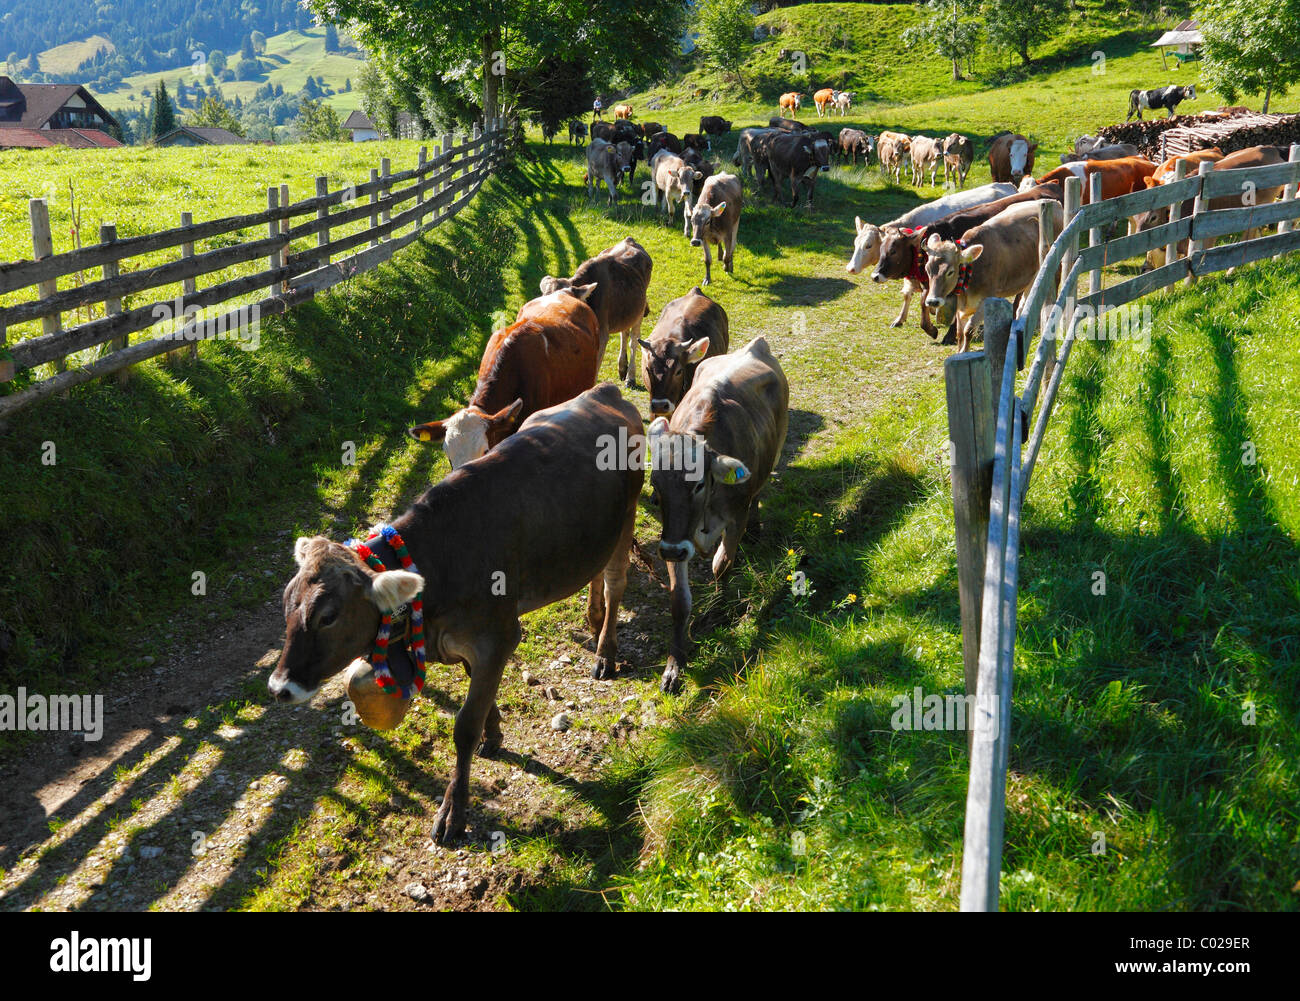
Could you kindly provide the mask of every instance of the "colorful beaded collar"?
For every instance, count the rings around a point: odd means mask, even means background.
[[[423,689],[426,673],[426,652],[423,627],[422,589],[410,602],[410,647],[414,657],[414,676],[411,685],[401,685],[393,675],[388,663],[388,654],[394,617],[395,613],[384,613],[368,659],[373,669],[376,682],[382,690],[395,697],[409,698]],[[384,524],[377,526],[364,542],[350,538],[346,544],[374,570],[381,572],[389,570],[367,544],[381,537],[397,555],[403,569],[413,573],[419,572],[410,556],[405,542],[392,526]]]

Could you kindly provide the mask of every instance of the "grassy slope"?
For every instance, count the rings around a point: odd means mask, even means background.
[[[111,40],[102,35],[94,35],[79,41],[68,42],[44,51],[38,55],[39,66],[42,72],[59,74],[73,72],[86,60],[93,57],[101,49],[106,49],[111,53],[115,51],[115,47]]]
[[[854,212],[885,219],[916,197],[858,172],[840,171],[819,187],[819,211],[811,218],[750,201],[734,279],[717,285],[738,340],[763,332],[784,352],[806,445],[767,500],[764,532],[723,587],[700,587],[692,680],[681,700],[657,702],[671,723],[614,761],[598,794],[604,821],[527,848],[550,889],[515,900],[517,906],[589,906],[613,880],[630,907],[954,907],[966,764],[961,735],[894,733],[890,699],[913,690],[958,692],[961,675],[939,361],[914,328],[890,330],[896,291],[853,287],[840,276]],[[1007,907],[1295,907],[1295,697],[1297,450],[1285,431],[1294,424],[1295,363],[1284,332],[1294,329],[1300,268],[1288,261],[1154,303],[1157,336],[1149,352],[1079,344],[1025,515],[1020,639],[1004,900]],[[234,573],[229,544],[289,525],[346,532],[414,491],[431,466],[399,434],[408,417],[444,405],[465,389],[492,310],[513,309],[545,271],[558,273],[630,231],[655,255],[652,309],[698,280],[699,264],[678,235],[627,204],[611,214],[577,196],[578,163],[558,147],[516,181],[489,189],[463,227],[295,321],[269,354],[216,353],[188,379],[147,365],[127,398],[100,386],[52,404],[2,446],[5,483],[31,478],[40,441],[96,429],[99,441],[77,458],[85,493],[55,518],[35,504],[14,537],[44,537],[40,559],[8,568],[10,591],[85,552],[120,571],[119,553],[105,527],[71,547],[66,533],[109,495],[114,526],[137,543],[133,572],[77,597],[123,637],[93,636],[72,669],[125,661],[148,649],[124,612],[144,596],[157,603],[140,618],[181,607],[193,565]],[[358,768],[393,757],[443,768],[450,721],[421,716]],[[282,907],[302,898],[314,840],[281,841],[269,885],[249,903]],[[386,385],[381,399],[362,400],[348,376],[378,330],[386,343],[398,332],[399,357],[367,386]],[[1095,107],[1112,109],[1141,67],[1114,59]],[[348,790],[374,822],[392,790],[354,778]],[[1039,82],[970,98],[1014,112],[1040,88]],[[145,530],[175,512],[177,495],[195,507],[166,545]],[[573,602],[530,619],[530,642],[573,620]],[[209,498],[205,486],[239,481],[238,496],[275,496],[266,509],[231,504],[232,486]],[[656,116],[679,128],[716,105],[679,106]],[[357,439],[363,464],[338,467],[338,439]],[[786,581],[798,567],[816,592],[796,599]],[[1233,464],[1246,439],[1258,446],[1259,466]],[[251,603],[279,584],[232,584]],[[1091,596],[1091,572],[1108,573],[1108,597]],[[1040,112],[1038,135],[1070,129]],[[1253,729],[1239,724],[1247,696],[1259,715]],[[637,808],[649,826],[632,825],[617,804]],[[479,265],[463,271],[444,238]],[[932,113],[924,104],[890,111],[893,117]],[[1106,834],[1107,854],[1092,855],[1097,830]],[[574,799],[557,790],[557,812]]]
[[[237,96],[246,102],[267,82],[282,85],[286,93],[295,93],[302,88],[308,76],[323,76],[327,85],[338,92],[325,99],[327,103],[343,114],[360,107],[360,96],[357,91],[343,92],[345,81],[350,78],[356,87],[364,60],[342,53],[326,53],[324,49],[324,28],[313,28],[305,31],[293,30],[268,37],[266,53],[260,57],[268,70],[253,80],[221,82],[220,87],[225,100],[232,101]],[[187,64],[172,69],[138,73],[124,78],[115,90],[95,95],[108,108],[147,109],[149,100],[141,92],[146,89],[151,91],[159,79],[166,81],[170,89],[178,78],[192,82],[192,64]],[[225,53],[232,69],[238,59],[238,51]],[[213,80],[210,74],[203,79],[204,87],[211,88]]]

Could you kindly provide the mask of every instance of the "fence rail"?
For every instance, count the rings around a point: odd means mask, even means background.
[[[1186,177],[1186,162],[1179,162],[1174,181],[1161,187],[1102,201],[1099,175],[1092,175],[1089,204],[1081,206],[1082,183],[1077,177],[1066,178],[1063,227],[1049,248],[1040,240],[1040,270],[1014,314],[1010,303],[1000,299],[985,300],[985,351],[951,356],[945,364],[965,678],[975,703],[962,861],[961,910],[997,911],[1003,842],[1009,754],[1019,558],[1019,516],[1070,354],[1083,323],[1096,331],[1103,313],[1163,288],[1246,263],[1300,249],[1300,198],[1300,144],[1291,146],[1287,164],[1215,172],[1211,163],[1199,163],[1197,173]],[[1101,280],[1104,267],[1163,249],[1165,264],[1106,287]],[[1106,241],[1104,227],[1164,207],[1170,212],[1166,223]],[[1219,246],[1205,245],[1227,234],[1244,234],[1275,224],[1279,231]],[[1019,396],[1015,376],[1035,335],[1042,330]],[[1256,192],[1282,186],[1280,200],[1256,205]],[[1242,204],[1211,209],[1211,199],[1240,195]],[[1089,292],[1077,294],[1086,272]],[[1189,198],[1194,203],[1189,215],[1181,211]],[[1040,232],[1049,215],[1040,212]]]
[[[116,372],[121,374],[148,358],[185,350],[196,356],[199,341],[221,337],[248,317],[279,314],[321,291],[378,265],[433,227],[457,215],[501,161],[508,129],[504,119],[494,119],[459,138],[447,133],[432,150],[421,146],[416,167],[393,174],[386,158],[367,181],[330,191],[327,177],[317,177],[314,196],[291,203],[287,184],[267,188],[267,209],[193,224],[186,212],[179,227],[118,240],[114,224],[101,226],[100,243],[53,255],[48,208],[44,198],[30,201],[34,259],[0,264],[0,295],[31,290],[34,297],[0,308],[0,386],[30,373],[30,384],[0,397],[0,418],[78,384]],[[129,297],[180,284],[180,293],[142,305],[122,306]],[[176,259],[133,269],[126,260],[177,249]],[[201,289],[197,280],[256,262],[260,270],[221,278]],[[8,343],[7,331],[40,321],[41,333]],[[131,343],[131,334],[152,330],[162,322],[172,326],[167,332]],[[196,244],[235,236],[236,241],[196,252]],[[63,317],[84,309],[85,321],[64,328]],[[200,318],[198,312],[239,301],[238,307]],[[361,230],[339,235],[340,228],[365,222]],[[54,371],[42,377],[35,370],[48,364]],[[73,357],[96,348],[95,358]],[[58,282],[71,276],[73,284],[60,289]],[[264,226],[263,235],[246,236]]]

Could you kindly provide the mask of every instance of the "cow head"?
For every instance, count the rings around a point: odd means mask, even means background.
[[[1032,169],[1034,154],[1037,148],[1037,143],[1030,144],[1025,139],[1014,139],[1010,145],[1009,156],[1010,173],[1012,183],[1019,184],[1024,176]]]
[[[710,222],[724,213],[727,207],[727,202],[723,201],[715,205],[704,203],[697,203],[691,210],[689,219],[690,235],[690,245],[696,247],[702,246]]]
[[[873,282],[882,283],[890,279],[905,279],[911,271],[920,250],[924,229],[904,229],[894,226],[887,226],[881,229],[881,243],[877,260],[877,266],[870,276]]]
[[[1145,212],[1133,218],[1136,233],[1143,232],[1166,224],[1169,220],[1169,207],[1162,207]],[[1144,272],[1161,267],[1166,263],[1166,247],[1162,245],[1151,249],[1146,253],[1142,270]]]
[[[483,455],[513,431],[523,409],[523,399],[516,399],[513,403],[495,413],[488,413],[472,403],[445,419],[417,425],[408,429],[408,434],[417,441],[428,443],[441,441],[451,466],[455,469]]]
[[[283,591],[283,608],[286,627],[285,640],[277,666],[268,682],[268,691],[279,703],[300,704],[313,697],[325,681],[367,653],[376,635],[382,614],[394,612],[409,602],[425,587],[422,576],[402,570],[377,572],[366,566],[353,550],[322,536],[298,538],[293,553],[299,569]]]
[[[617,143],[614,148],[617,156],[619,176],[625,176],[631,173],[638,158],[639,141],[635,144],[629,141],[625,140]]]
[[[659,416],[649,426],[647,435],[652,465],[651,483],[658,502],[662,528],[659,549],[661,557],[670,562],[686,561],[698,552],[707,553],[716,546],[725,526],[720,522],[715,524],[708,516],[709,503],[713,489],[727,490],[744,483],[752,476],[749,469],[739,460],[716,452],[699,436],[670,432],[668,419]]]
[[[1195,85],[1187,85],[1181,88],[1183,98],[1187,100],[1195,100],[1196,96]]]
[[[855,217],[856,232],[853,252],[849,261],[846,265],[846,271],[851,274],[859,274],[867,267],[876,263],[880,258],[882,235],[880,228],[872,224],[864,223],[860,217]]]
[[[822,172],[830,172],[830,153],[831,143],[824,134],[816,134],[810,144],[813,159],[818,170]]]
[[[928,307],[937,308],[944,305],[944,300],[953,295],[960,279],[961,266],[971,264],[981,256],[984,248],[982,244],[973,244],[960,250],[954,242],[942,240],[935,233],[924,246],[927,253],[926,270],[928,281],[928,290],[925,303]]]
[[[643,349],[642,372],[649,396],[651,414],[657,416],[670,416],[686,391],[686,377],[693,367],[705,358],[710,346],[709,338],[704,337],[689,343],[669,338],[653,343],[645,339],[638,339]]]

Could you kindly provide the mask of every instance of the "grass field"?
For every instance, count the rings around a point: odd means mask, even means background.
[[[100,35],[93,35],[86,39],[65,43],[47,50],[39,54],[38,61],[41,71],[46,73],[61,74],[75,72],[84,61],[93,57],[102,49],[106,49],[110,54],[116,51],[115,46],[108,37]]]
[[[649,584],[629,604],[622,630],[638,670],[592,706],[588,736],[548,757],[546,713],[516,669],[544,672],[579,618],[580,596],[526,618],[527,636],[502,688],[509,758],[475,764],[473,802],[480,825],[502,825],[511,847],[499,860],[483,842],[430,862],[427,823],[451,762],[451,715],[465,681],[452,667],[430,672],[436,695],[397,732],[345,738],[346,753],[328,752],[332,708],[290,720],[265,708],[261,675],[246,678],[238,695],[196,710],[160,759],[122,768],[117,803],[90,819],[56,816],[38,853],[0,876],[7,906],[71,907],[60,888],[111,907],[85,879],[102,838],[182,838],[216,761],[242,790],[274,769],[290,776],[288,793],[237,839],[236,861],[212,888],[184,861],[139,891],[155,907],[317,908],[408,905],[390,870],[487,873],[494,908],[949,909],[956,907],[967,762],[964,733],[894,730],[896,698],[959,692],[963,683],[940,349],[910,324],[890,329],[898,292],[844,274],[854,214],[880,221],[938,192],[886,186],[875,172],[838,168],[819,182],[815,213],[793,212],[748,189],[735,270],[708,289],[730,313],[733,345],[766,335],[792,384],[790,454],[764,499],[763,530],[721,586],[696,576],[695,654],[680,698],[659,695],[665,597]],[[1300,260],[1289,259],[1151,298],[1151,342],[1078,343],[1024,512],[1003,902],[1005,909],[1296,909],[1297,838],[1300,450],[1293,438],[1299,372],[1289,343],[1300,307]],[[484,338],[550,274],[568,274],[583,259],[631,232],[654,257],[651,314],[701,280],[699,253],[636,201],[587,204],[578,152],[532,139],[531,157],[484,189],[464,215],[388,265],[266,329],[259,352],[206,348],[200,366],[143,366],[128,387],[94,386],[16,420],[0,447],[7,528],[24,541],[0,576],[0,605],[18,644],[8,663],[32,689],[136,674],[143,657],[189,641],[202,651],[279,592],[294,533],[323,530],[340,538],[401,507],[446,465],[402,435],[408,422],[444,413],[468,391]],[[1003,110],[1048,145],[1110,121],[1150,53],[1112,58],[1102,80],[1078,85],[1093,111],[1032,101],[1053,80],[1066,89],[1071,68],[999,90],[974,90],[944,119],[945,99],[857,109],[849,122],[932,121],[944,132]],[[708,102],[654,113],[677,129],[726,106]],[[592,741],[613,728],[629,696],[640,713],[633,738]],[[34,458],[48,439],[68,448],[68,464],[42,471]],[[197,607],[188,589],[195,566],[220,583]],[[637,537],[652,543],[657,524],[644,508]],[[357,464],[339,464],[341,441],[356,443]],[[788,580],[804,572],[812,593],[795,595]],[[745,124],[761,109],[736,104]]]

